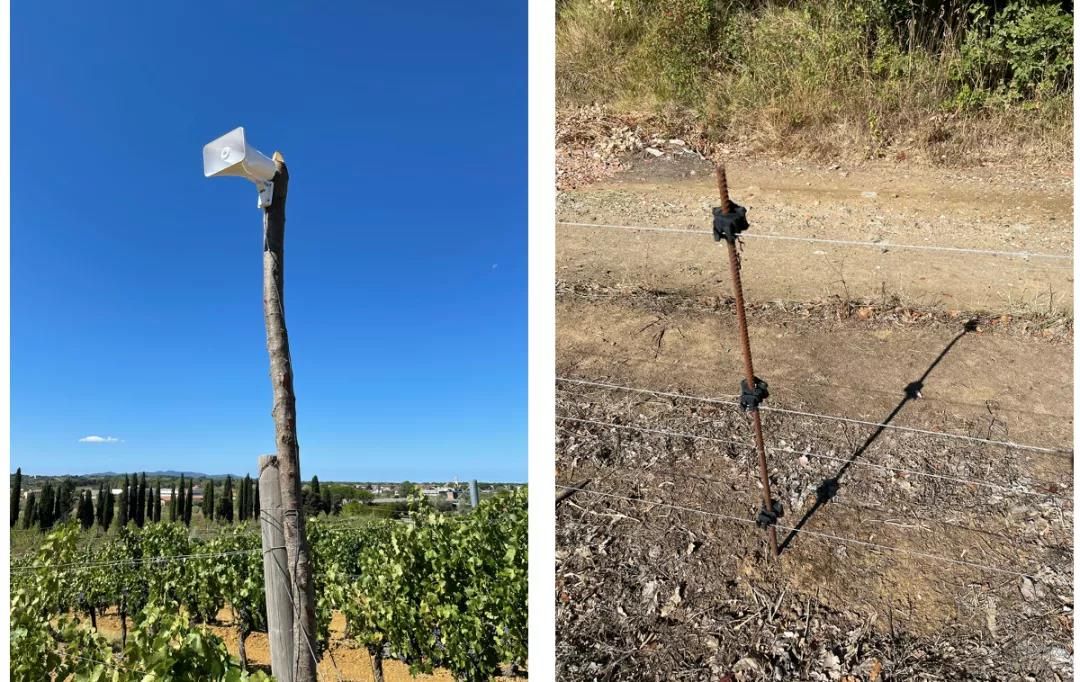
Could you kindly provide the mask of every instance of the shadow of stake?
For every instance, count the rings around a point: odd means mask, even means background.
[[[924,383],[929,375],[957,343],[967,334],[977,330],[977,320],[972,319],[966,322],[962,331],[950,341],[919,379],[907,385],[904,389],[904,397],[885,419],[879,425],[872,435],[862,444],[834,475],[826,479],[817,486],[815,503],[804,515],[789,533],[779,547],[779,552],[783,553],[816,512],[834,498],[839,492],[841,480],[855,461],[863,455],[866,451],[909,402],[921,398]]]

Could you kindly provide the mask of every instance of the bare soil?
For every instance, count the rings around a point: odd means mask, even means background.
[[[856,169],[733,160],[727,171],[734,201],[746,206],[751,224],[743,254],[746,295],[753,300],[806,300],[832,295],[853,298],[901,297],[906,303],[968,310],[1043,313],[1072,310],[1072,261],[1055,258],[998,256],[760,239],[761,234],[1058,255],[1072,254],[1071,178],[1054,174],[994,173],[984,169],[953,171],[868,165]],[[710,165],[702,161],[642,160],[634,170],[582,190],[559,193],[557,240],[558,276],[563,279],[592,280],[606,284],[632,284],[691,294],[729,290],[725,248],[711,239],[711,207],[719,203]],[[564,223],[659,227],[702,230],[702,234],[653,232],[570,225]],[[685,179],[647,179],[652,170],[689,165],[702,165]]]
[[[589,482],[557,506],[557,661],[560,680],[1063,680],[1072,678],[1072,261],[943,254],[746,239],[742,263],[756,373],[769,382],[768,408],[762,414],[774,498],[782,503],[780,563],[770,560],[763,533],[753,525],[761,495],[748,419],[732,405],[743,370],[724,246],[704,236],[562,226],[557,231],[557,375],[593,383],[558,382],[557,479],[563,487]],[[751,232],[1071,254],[1071,179],[1050,174],[1003,175],[991,169],[956,171],[884,166],[850,170],[771,162],[754,165],[730,161],[732,199],[750,206]],[[559,195],[559,221],[708,229],[709,208],[718,201],[705,163],[677,159],[639,160],[608,181]],[[1047,451],[986,444],[982,439],[1032,445]],[[962,438],[871,425],[883,422]],[[812,415],[833,415],[870,422],[866,425]],[[642,388],[629,392],[595,383]]]

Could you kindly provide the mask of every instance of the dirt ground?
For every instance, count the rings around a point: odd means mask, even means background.
[[[348,682],[370,682],[374,680],[371,658],[366,649],[346,639],[344,635],[345,619],[341,613],[334,612],[330,625],[331,643],[328,653],[317,666],[320,679]],[[408,666],[398,660],[386,659],[383,664],[385,682],[453,682],[454,678],[446,671],[437,671],[432,675],[411,676]],[[270,653],[267,634],[256,632],[248,636],[244,644],[250,668],[270,671]],[[238,632],[232,625],[232,614],[226,607],[218,615],[219,624],[202,626],[223,639],[230,653],[238,657]],[[97,618],[99,631],[106,636],[120,639],[120,623],[117,615],[111,612]],[[495,678],[503,682],[510,682],[513,678]]]
[[[557,229],[557,376],[557,448],[557,480],[562,486],[586,484],[557,506],[557,660],[560,680],[1063,680],[1072,678],[1072,260],[993,257],[746,239],[743,274],[756,373],[769,383],[770,399],[762,413],[773,494],[782,504],[780,565],[771,562],[762,532],[753,525],[761,494],[748,419],[733,406],[742,364],[724,246],[702,236],[561,225]],[[1048,172],[952,171],[885,166],[851,169],[731,160],[727,169],[734,200],[750,207],[751,232],[1071,255],[1071,177]],[[643,162],[601,183],[560,194],[558,221],[709,229],[709,207],[718,202],[707,165],[687,156]],[[823,418],[824,414],[866,421],[869,425]]]
[[[1046,313],[1072,310],[1072,260],[1031,256],[1027,258],[771,240],[763,236],[808,237],[922,246],[941,246],[1057,256],[1072,254],[1070,178],[1055,174],[1017,177],[976,171],[904,170],[878,165],[852,170],[763,162],[756,164],[733,161],[727,171],[734,201],[747,207],[750,224],[743,257],[745,291],[750,300],[808,300],[828,296],[876,299],[898,296],[911,305],[1017,313]],[[711,209],[718,201],[710,164],[696,159],[640,162],[633,170],[582,190],[558,194],[557,275],[560,279],[587,280],[610,285],[633,285],[689,294],[707,294],[726,289],[728,266],[724,246],[711,241]],[[699,229],[703,234],[634,231],[565,223]],[[671,180],[671,167],[690,167],[695,176]]]

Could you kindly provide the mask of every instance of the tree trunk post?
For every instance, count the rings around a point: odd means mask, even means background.
[[[292,365],[284,313],[284,248],[285,210],[289,173],[281,152],[275,152],[273,158],[277,171],[273,179],[272,204],[264,209],[263,301],[273,398],[273,410],[285,541],[292,586],[294,629],[295,682],[316,682],[317,676],[315,656],[315,605],[314,588],[301,506],[301,484]]]
[[[264,455],[259,457],[258,467],[260,496],[263,501],[259,520],[261,531],[269,645],[271,656],[271,668],[274,678],[283,682],[293,682],[295,660],[294,651],[294,622],[286,546],[282,518],[282,507],[277,456]]]

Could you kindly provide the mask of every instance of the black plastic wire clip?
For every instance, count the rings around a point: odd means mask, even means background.
[[[778,519],[783,517],[784,513],[782,505],[779,500],[772,500],[772,510],[769,510],[763,505],[758,514],[756,520],[756,525],[760,528],[764,529],[776,524]]]
[[[754,389],[750,391],[745,378],[740,381],[741,394],[740,397],[740,405],[743,410],[747,412],[755,411],[762,402],[769,397],[768,388],[767,383],[755,376],[754,379]]]
[[[749,228],[746,213],[747,209],[729,201],[730,208],[728,213],[723,213],[721,207],[712,207],[714,241],[729,241],[734,242],[738,235]]]

